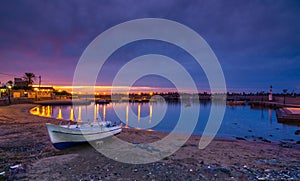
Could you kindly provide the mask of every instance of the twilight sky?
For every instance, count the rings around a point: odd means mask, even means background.
[[[300,93],[300,1],[292,0],[254,0],[250,1],[244,0],[229,0],[225,1],[217,0],[197,1],[193,0],[189,1],[149,0],[145,1],[131,0],[110,1],[106,0],[92,1],[60,0],[42,0],[10,1],[0,1],[0,81],[3,83],[16,77],[20,77],[26,72],[32,72],[43,77],[42,84],[71,85],[74,71],[81,54],[91,41],[101,33],[111,27],[123,22],[139,18],[164,18],[179,22],[189,27],[201,35],[209,44],[218,58],[223,69],[227,86],[230,91],[244,92],[255,91],[268,91],[269,86],[273,85],[275,92],[280,92],[283,88]],[[161,54],[175,59],[187,69],[195,81],[200,91],[209,89],[206,77],[200,66],[196,64],[190,55],[178,47],[169,43],[149,40],[132,43],[125,46],[116,51],[107,61],[99,76],[98,85],[111,85],[114,76],[125,63],[138,56],[151,53]],[[135,85],[163,87],[173,86],[169,81],[157,76],[149,76],[138,81]]]

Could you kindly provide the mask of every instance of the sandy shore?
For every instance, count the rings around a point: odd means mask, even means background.
[[[200,136],[192,136],[187,143],[175,153],[168,157],[158,162],[138,165],[121,163],[110,159],[97,152],[94,148],[87,144],[61,151],[57,150],[51,145],[45,125],[46,122],[58,123],[56,119],[38,117],[29,114],[29,109],[35,105],[26,104],[22,105],[0,106],[0,174],[0,179],[9,180],[124,180],[216,180],[229,180],[284,179],[291,179],[300,180],[300,149],[299,144],[275,143],[270,143],[240,140],[235,140],[218,138],[213,141],[209,146],[202,150],[198,149],[198,145]],[[164,137],[167,133],[141,131],[143,130],[125,129],[117,136],[121,139],[134,143],[149,143]],[[13,169],[9,167],[20,164],[20,167]]]

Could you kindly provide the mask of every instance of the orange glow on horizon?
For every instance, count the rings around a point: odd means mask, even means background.
[[[115,93],[127,94],[128,93],[140,93],[140,96],[142,92],[147,93],[151,96],[155,93],[152,92],[177,92],[176,88],[161,87],[141,86],[130,86],[132,87],[126,86],[104,86],[96,85],[92,86],[88,85],[78,85],[74,86],[70,85],[53,85],[47,84],[41,85],[35,84],[34,83],[33,88],[44,87],[52,87],[57,90],[65,91],[70,92],[73,94],[77,94],[77,93],[81,92],[81,94],[94,94],[94,92],[103,92],[104,95],[110,95],[112,91]],[[188,87],[187,89],[183,91],[187,93],[193,93],[189,89]]]
[[[111,95],[111,93],[118,94],[127,94],[134,93],[140,95],[143,93],[141,92],[149,94],[151,96],[156,92],[175,92],[178,90],[175,88],[160,87],[134,86],[130,86],[132,87],[126,86],[104,86],[94,85],[96,86],[83,85],[79,86],[79,85],[75,86],[69,85],[52,85],[46,84],[42,85],[34,84],[32,88],[36,88],[37,91],[39,87],[51,87],[59,91],[66,91],[72,94],[82,94],[82,95],[86,94],[90,94],[95,95],[95,91],[101,93],[98,95]],[[189,93],[193,93],[189,90],[187,88],[185,92]]]
[[[63,85],[42,85],[39,87],[52,87],[57,90],[61,91],[65,91],[70,92],[75,94],[77,93],[82,94],[86,93],[90,94],[94,94],[94,92],[103,92],[103,95],[110,95],[112,91],[115,93],[122,93],[126,94],[130,92],[132,93],[136,93],[138,92],[140,96],[141,94],[141,92],[151,93],[153,94],[152,90],[154,89],[157,91],[162,91],[162,90],[166,91],[166,90],[170,91],[174,91],[173,88],[157,88],[153,87],[137,86],[133,87],[123,86],[84,86],[85,85],[81,86]],[[37,91],[39,86],[39,85],[33,85],[33,86]]]

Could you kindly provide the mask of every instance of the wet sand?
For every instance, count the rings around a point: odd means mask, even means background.
[[[51,145],[45,125],[45,122],[58,123],[57,119],[45,118],[30,115],[29,110],[35,105],[29,104],[20,105],[0,106],[0,173],[5,171],[5,174],[1,175],[0,179],[9,180],[124,180],[214,180],[277,179],[300,179],[300,149],[299,144],[285,143],[272,143],[216,138],[209,146],[202,150],[198,149],[198,144],[201,136],[193,136],[176,152],[170,156],[154,163],[142,164],[127,164],[118,162],[110,159],[97,152],[92,146],[86,144],[61,151],[56,149]],[[166,133],[129,129],[125,129],[116,137],[134,143],[151,143],[164,137]],[[11,169],[10,166],[21,164],[19,168]]]

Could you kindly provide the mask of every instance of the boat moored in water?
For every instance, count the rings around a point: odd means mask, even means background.
[[[245,106],[246,104],[246,102],[244,101],[227,101],[226,104],[230,106]]]
[[[285,108],[280,108],[276,110],[276,114],[278,122],[282,123],[287,124],[293,125],[300,126],[300,108],[288,107],[283,107]]]
[[[112,101],[108,100],[96,100],[95,103],[98,104],[108,104]]]

